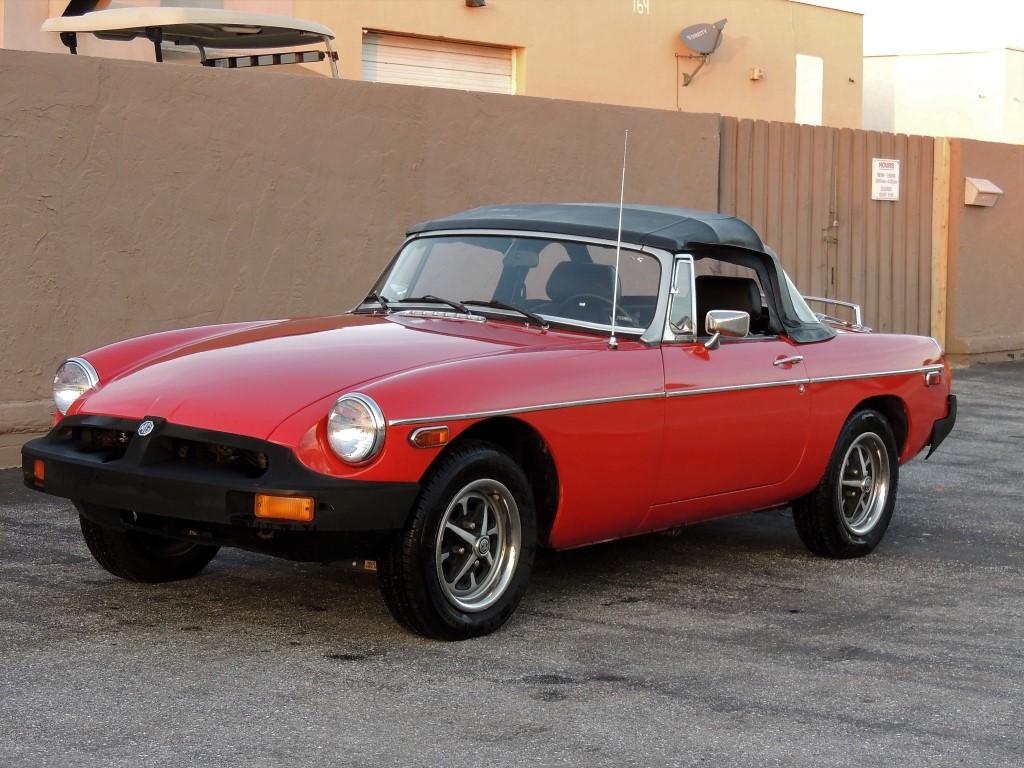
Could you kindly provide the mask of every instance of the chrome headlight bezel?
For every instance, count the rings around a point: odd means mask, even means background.
[[[354,392],[343,395],[337,399],[328,414],[326,422],[327,439],[333,453],[345,463],[354,466],[360,466],[368,463],[378,456],[384,444],[386,433],[386,422],[382,411],[373,399],[361,393]],[[342,411],[342,406],[348,406],[362,412],[367,425],[372,429],[372,435],[361,448],[346,451],[341,442],[343,438],[339,433],[347,424],[351,429],[352,420],[346,421]]]
[[[69,409],[82,395],[98,386],[100,382],[98,374],[94,368],[87,360],[77,357],[73,357],[66,360],[56,371],[53,382],[53,396],[54,404],[60,414],[65,415]],[[67,392],[78,392],[72,399],[62,396],[58,396],[58,386]]]

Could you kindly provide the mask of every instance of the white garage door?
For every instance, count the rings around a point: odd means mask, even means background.
[[[368,81],[449,88],[467,90],[511,94],[515,92],[514,83],[513,49],[375,32],[366,32],[363,37],[362,56],[362,79]]]

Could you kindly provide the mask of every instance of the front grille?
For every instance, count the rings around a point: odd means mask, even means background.
[[[161,438],[167,442],[169,461],[204,467],[232,470],[246,477],[252,478],[259,477],[267,471],[269,464],[267,455],[261,452],[217,443],[211,443],[180,438]]]
[[[112,461],[122,458],[127,450],[133,433],[129,431],[89,426],[71,426],[63,429],[60,434],[61,438],[69,443],[79,452],[89,454],[98,454],[101,461]]]

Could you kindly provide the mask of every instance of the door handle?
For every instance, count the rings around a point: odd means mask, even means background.
[[[773,362],[773,366],[786,366],[802,362],[804,358],[802,355],[793,355],[795,356],[784,357],[777,359]]]

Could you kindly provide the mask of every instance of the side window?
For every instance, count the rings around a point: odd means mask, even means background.
[[[734,310],[747,312],[750,316],[750,336],[772,335],[771,324],[766,306],[764,291],[756,271],[751,268],[704,257],[695,263],[696,323],[698,336],[708,335],[704,325],[707,312],[714,310]]]

